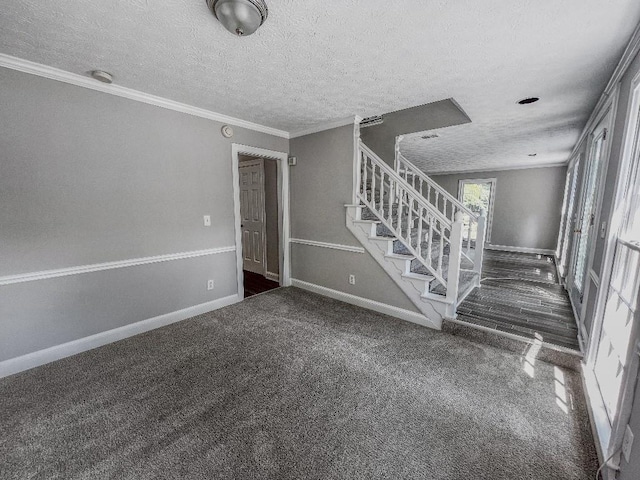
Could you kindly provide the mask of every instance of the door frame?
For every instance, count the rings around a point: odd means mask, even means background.
[[[495,203],[495,199],[497,182],[497,178],[468,178],[458,180],[458,193],[457,197],[460,202],[463,203],[463,189],[465,183],[487,183],[491,184],[491,193],[489,201],[489,210],[485,213],[487,214],[486,235],[486,243],[491,244],[491,237],[493,222],[493,218]]]
[[[288,153],[275,151],[241,144],[233,143],[231,157],[234,218],[236,254],[237,283],[238,295],[241,301],[244,297],[243,256],[242,247],[242,240],[240,202],[239,167],[239,155],[245,155],[273,159],[277,161],[278,206],[279,254],[279,262],[280,286],[291,286],[290,263],[290,175],[288,161]]]
[[[616,419],[610,425],[595,376],[594,369],[601,338],[606,304],[608,296],[617,241],[622,225],[622,218],[616,212],[624,198],[632,170],[632,163],[636,137],[635,136],[640,120],[638,113],[640,109],[640,71],[633,79],[626,114],[620,157],[620,165],[614,189],[613,199],[607,217],[609,222],[605,243],[602,263],[601,282],[597,292],[593,316],[592,331],[583,362],[583,380],[590,409],[590,415],[598,452],[603,459],[609,457],[621,446],[626,428],[633,406],[633,395],[632,386],[638,374],[638,360],[632,347],[630,352],[634,361],[629,364],[630,368],[622,383]],[[602,478],[612,478],[606,468]],[[620,452],[612,460],[618,464],[620,457]],[[617,101],[619,87],[615,97]]]
[[[590,344],[594,331],[594,325],[591,326],[591,331],[587,331],[584,320],[588,304],[591,282],[595,281],[600,285],[600,280],[595,273],[592,265],[596,248],[600,222],[602,217],[602,205],[613,139],[619,92],[619,86],[617,86],[593,121],[589,133],[583,141],[589,142],[585,145],[584,162],[582,169],[579,202],[576,207],[577,218],[581,219],[583,215],[584,201],[586,190],[587,177],[593,144],[593,133],[604,119],[609,115],[608,123],[604,127],[607,131],[607,136],[604,146],[600,176],[597,180],[597,184],[595,188],[595,215],[593,229],[593,235],[587,247],[585,262],[585,278],[582,295],[582,300],[578,306],[574,301],[575,277],[575,267],[578,251],[578,236],[574,237],[571,247],[572,253],[566,285],[568,291],[571,304],[575,314],[579,332],[579,339],[583,348]]]
[[[267,240],[266,225],[267,221],[266,214],[266,192],[265,173],[264,158],[257,158],[249,161],[239,162],[238,169],[246,167],[258,166],[260,167],[260,171],[262,187],[261,207],[262,213],[261,231],[262,243],[262,274],[266,279],[267,269]],[[244,268],[244,257],[243,259],[243,270]]]

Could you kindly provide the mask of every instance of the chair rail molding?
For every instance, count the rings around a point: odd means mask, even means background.
[[[191,251],[123,260],[75,266],[64,268],[25,273],[0,277],[0,286],[67,276],[128,267],[185,259],[231,252],[235,252],[236,246],[226,246],[217,248]]]

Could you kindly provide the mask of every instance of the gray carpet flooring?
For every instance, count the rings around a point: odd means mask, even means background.
[[[221,479],[530,479],[540,480],[593,479],[596,468],[596,458],[578,375],[539,361],[525,361],[520,355],[412,324],[292,288],[282,288],[248,299],[244,302],[0,380],[0,478],[131,479],[170,478]],[[565,402],[558,403],[558,387],[566,390]]]

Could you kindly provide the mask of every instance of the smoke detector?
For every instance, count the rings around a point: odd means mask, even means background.
[[[113,77],[110,73],[100,70],[94,70],[90,72],[91,77],[103,83],[109,84],[113,83]]]

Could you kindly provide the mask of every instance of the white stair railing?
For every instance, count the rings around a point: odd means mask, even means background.
[[[463,219],[461,214],[450,219],[445,216],[410,185],[363,143],[359,140],[356,171],[357,199],[369,208],[377,217],[407,249],[446,289],[446,296],[453,304],[457,300],[463,236]],[[446,279],[444,274],[445,258],[448,259]]]
[[[481,276],[484,246],[486,234],[486,214],[484,210],[478,215],[473,212],[398,152],[396,152],[396,170],[399,176],[403,179],[417,191],[444,216],[452,221],[455,219],[457,213],[461,213],[463,222],[462,254],[474,264],[474,270]]]

